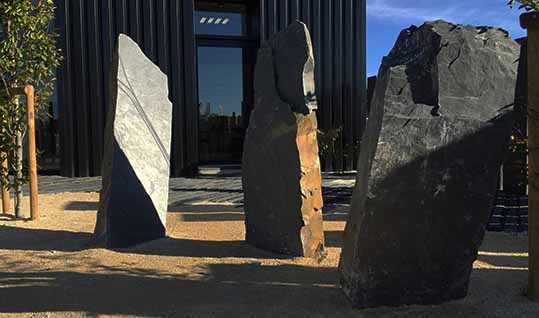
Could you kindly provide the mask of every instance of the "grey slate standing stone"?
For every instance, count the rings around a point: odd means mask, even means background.
[[[295,22],[284,31],[276,34],[267,42],[263,44],[258,54],[255,76],[255,105],[246,134],[242,166],[242,178],[244,193],[246,241],[260,248],[284,254],[318,258],[324,257],[324,235],[322,223],[322,209],[321,176],[318,152],[315,90],[314,79],[314,59],[309,32],[303,23]]]
[[[361,308],[388,305],[417,304],[432,304],[465,297],[473,263],[476,259],[493,202],[499,168],[508,149],[512,125],[512,111],[499,111],[503,107],[512,103],[514,98],[519,45],[501,29],[455,25],[440,20],[402,31],[392,51],[383,60],[379,73],[366,129],[362,140],[350,215],[345,229],[344,243],[339,266],[342,288],[355,307]]]
[[[169,177],[172,113],[172,105],[168,98],[167,76],[145,56],[137,44],[126,35],[120,34],[112,63],[110,87],[110,101],[105,131],[105,142],[102,172],[102,189],[100,193],[100,203],[95,231],[96,238],[105,238],[108,247],[126,247],[165,236]]]

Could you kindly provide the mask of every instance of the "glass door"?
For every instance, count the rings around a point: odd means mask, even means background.
[[[213,163],[237,163],[241,162],[243,139],[242,116],[244,100],[244,87],[243,48],[237,47],[197,46],[198,74],[199,118],[199,148],[200,162],[204,164]]]
[[[256,54],[259,44],[259,37],[258,16],[260,9],[258,1],[252,0],[225,0],[221,1],[203,0],[195,0],[194,27],[196,36],[197,58],[199,125],[199,164],[206,165],[236,164],[241,163],[244,136],[248,123],[249,116],[254,104],[254,87],[253,79]]]

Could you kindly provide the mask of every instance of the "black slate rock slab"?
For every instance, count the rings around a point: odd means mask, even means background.
[[[434,304],[466,296],[470,274],[482,240],[493,202],[499,168],[508,150],[512,125],[512,110],[499,110],[514,101],[519,45],[501,29],[456,25],[440,20],[402,31],[392,51],[383,60],[379,73],[366,129],[362,140],[350,215],[345,230],[343,248],[339,265],[342,289],[356,307],[361,308],[387,305]]]
[[[259,49],[255,74],[255,107],[251,115],[244,146],[242,169],[242,181],[244,192],[246,235],[247,242],[260,248],[283,254],[316,258],[324,258],[324,234],[322,220],[322,190],[320,164],[318,153],[316,107],[314,76],[314,59],[310,36],[305,24],[295,21],[285,30],[276,34]]]

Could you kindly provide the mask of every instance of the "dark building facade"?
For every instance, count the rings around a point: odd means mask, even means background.
[[[137,42],[148,57],[168,75],[170,98],[173,104],[173,130],[171,176],[191,175],[201,164],[240,163],[243,137],[254,102],[253,75],[257,51],[260,43],[295,20],[305,21],[310,30],[315,52],[319,126],[321,130],[340,129],[340,137],[336,141],[334,154],[323,160],[324,170],[354,170],[357,147],[366,119],[365,18],[365,0],[250,0],[208,1],[186,0],[57,0],[58,11],[56,25],[64,60],[58,72],[57,96],[59,117],[58,121],[61,174],[67,177],[100,175],[105,115],[108,107],[108,82],[110,63],[118,34],[127,34]]]

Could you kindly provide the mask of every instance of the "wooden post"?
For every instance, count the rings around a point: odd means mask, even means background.
[[[38,186],[37,167],[36,150],[35,127],[34,97],[34,90],[33,86],[27,85],[24,90],[26,96],[27,116],[27,125],[28,147],[28,164],[30,183],[30,205],[31,219],[35,220],[39,219],[38,198]]]
[[[531,300],[539,301],[539,13],[530,12],[520,15],[520,23],[523,28],[528,30],[527,65],[527,88],[528,100],[527,104],[528,110],[528,168],[529,202],[528,206],[529,216],[528,222],[529,224],[528,234],[529,240],[529,273],[528,296]]]
[[[34,88],[30,84],[22,88],[17,87],[13,88],[9,88],[9,95],[15,96],[26,95],[27,124],[28,146],[28,152],[27,156],[28,160],[28,169],[30,181],[30,210],[31,220],[39,220],[38,197],[38,186],[36,149],[35,126],[35,109]],[[9,192],[2,190],[2,195],[3,209],[4,213],[10,210]],[[2,166],[7,166],[8,162],[7,161],[1,162]],[[17,217],[17,213],[15,213],[15,217]]]

